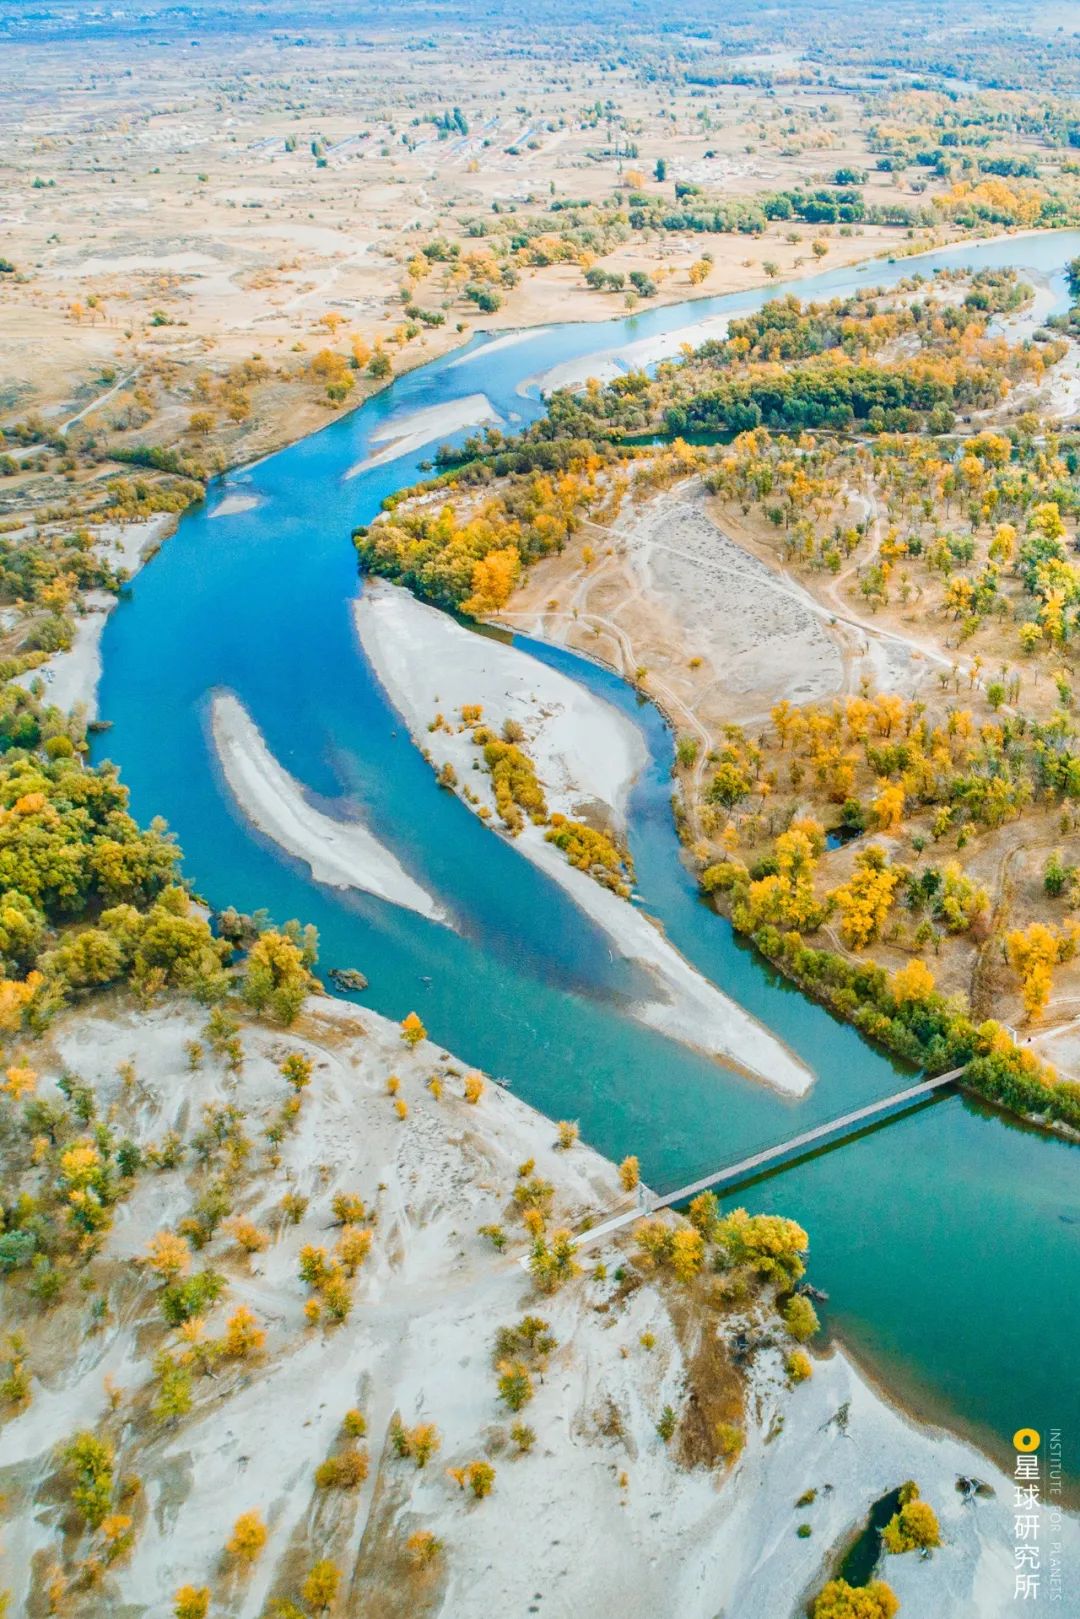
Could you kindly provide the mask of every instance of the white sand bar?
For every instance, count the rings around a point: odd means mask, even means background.
[[[467,730],[456,730],[462,705],[481,703],[485,721],[498,730],[508,718],[522,726],[525,747],[544,787],[549,809],[573,816],[588,814],[617,828],[624,823],[628,791],[647,759],[644,741],[631,720],[589,690],[518,649],[465,628],[444,613],[418,602],[409,592],[380,581],[369,581],[354,610],[361,643],[389,696],[437,767],[449,763],[482,803],[494,807],[489,774],[471,769],[478,752]],[[528,823],[515,841],[519,851],[556,881],[607,936],[622,956],[644,967],[656,993],[633,1010],[639,1020],[673,1038],[733,1064],[794,1096],[806,1093],[815,1076],[776,1037],[694,968],[644,913],[571,865],[544,836],[544,829]],[[450,728],[427,731],[434,714],[442,712]]]
[[[344,475],[348,480],[384,463],[400,458],[467,428],[499,424],[502,420],[484,393],[475,393],[464,397],[391,418],[372,436],[371,444],[386,446],[352,466]]]
[[[226,494],[216,507],[208,515],[213,519],[237,515],[256,509],[264,503],[257,494],[238,491]]]
[[[744,314],[747,310],[735,310],[728,314],[706,318],[614,348],[575,357],[527,377],[518,385],[517,393],[525,395],[537,390],[544,397],[561,388],[581,391],[591,379],[606,384],[620,375],[656,364],[663,360],[679,357],[686,346],[695,349],[708,341],[720,341],[726,337],[730,320]]]
[[[433,897],[410,876],[392,853],[360,821],[340,821],[319,811],[308,802],[300,785],[278,764],[244,706],[230,693],[217,693],[212,701],[212,729],[215,748],[228,786],[243,814],[280,848],[307,863],[315,880],[332,887],[362,890],[435,921],[446,922],[446,913]]]

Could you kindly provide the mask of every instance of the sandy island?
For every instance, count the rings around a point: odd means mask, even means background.
[[[438,922],[447,922],[446,912],[429,893],[408,874],[394,855],[360,821],[342,821],[316,810],[306,799],[302,787],[277,763],[244,706],[232,694],[216,693],[212,703],[212,729],[214,745],[228,786],[245,817],[282,849],[309,865],[314,880],[332,887],[358,889]]]
[[[551,809],[573,817],[591,816],[621,827],[629,791],[647,756],[638,728],[615,708],[565,676],[511,646],[474,633],[399,588],[370,580],[354,611],[362,645],[390,697],[437,767],[449,762],[485,804],[494,805],[489,776],[471,769],[477,753],[468,732],[427,731],[436,711],[452,719],[464,704],[481,702],[486,720],[498,728],[509,718],[520,723]],[[625,957],[643,965],[656,987],[656,997],[633,1008],[639,1020],[678,1040],[731,1063],[793,1095],[805,1094],[814,1075],[773,1035],[695,969],[668,940],[647,915],[572,866],[544,836],[544,829],[528,823],[515,841],[518,850],[563,887]]]
[[[465,397],[391,418],[371,439],[371,444],[386,446],[348,469],[343,478],[351,479],[375,467],[407,455],[465,429],[490,424],[495,426],[503,420],[483,393],[475,393]]]

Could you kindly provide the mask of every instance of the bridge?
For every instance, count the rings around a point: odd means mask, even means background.
[[[922,1082],[850,1112],[732,1164],[720,1168],[676,1190],[659,1197],[644,1194],[642,1206],[626,1210],[584,1231],[574,1238],[575,1247],[579,1249],[603,1240],[636,1221],[663,1209],[684,1203],[703,1192],[742,1178],[819,1141],[850,1132],[887,1113],[920,1101],[959,1079],[965,1068],[959,1067],[946,1073]]]

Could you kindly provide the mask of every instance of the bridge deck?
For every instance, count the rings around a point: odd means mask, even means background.
[[[916,1101],[955,1081],[965,1071],[960,1067],[864,1106],[716,1171],[661,1197],[649,1199],[646,1206],[627,1210],[589,1229],[576,1238],[575,1246],[581,1248],[603,1239],[637,1220],[666,1207],[682,1203],[722,1182],[742,1177],[802,1148],[836,1133],[864,1123],[891,1109]]]

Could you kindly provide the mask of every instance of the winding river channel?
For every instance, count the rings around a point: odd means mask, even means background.
[[[359,588],[350,529],[375,515],[383,496],[414,481],[430,445],[346,477],[383,442],[395,418],[480,393],[507,423],[532,419],[543,407],[526,380],[580,356],[606,353],[793,290],[801,297],[836,296],[942,266],[1016,266],[1046,273],[1064,306],[1063,264],[1080,250],[1080,232],[1000,241],[818,275],[793,284],[656,310],[613,322],[560,326],[472,344],[399,379],[353,414],[215,486],[135,583],[106,626],[100,711],[113,725],[94,750],[119,762],[138,816],[164,815],[184,846],[187,876],[210,902],[316,923],[323,967],[357,965],[371,980],[366,1002],[396,1019],[415,1008],[437,1042],[500,1077],[547,1115],[580,1119],[583,1137],[612,1157],[637,1152],[648,1184],[663,1190],[897,1088],[897,1068],[850,1030],[784,984],[701,901],[681,859],[669,809],[672,738],[660,715],[614,675],[564,651],[520,643],[627,711],[644,733],[651,759],[630,801],[630,839],[642,901],[692,963],[783,1038],[817,1073],[815,1086],[799,1101],[737,1075],[628,1017],[626,967],[568,896],[436,783],[358,648],[349,607]],[[951,1095],[740,1189],[737,1202],[796,1217],[811,1233],[811,1280],[830,1295],[826,1323],[919,1414],[969,1429],[1000,1457],[1017,1427],[1061,1428],[1071,1478],[1080,1480],[1080,1385],[1074,1373],[1080,1334],[1080,1150]],[[223,688],[238,694],[282,766],[331,814],[359,814],[454,917],[455,931],[363,894],[324,888],[241,819],[218,772],[209,731],[210,697]]]

